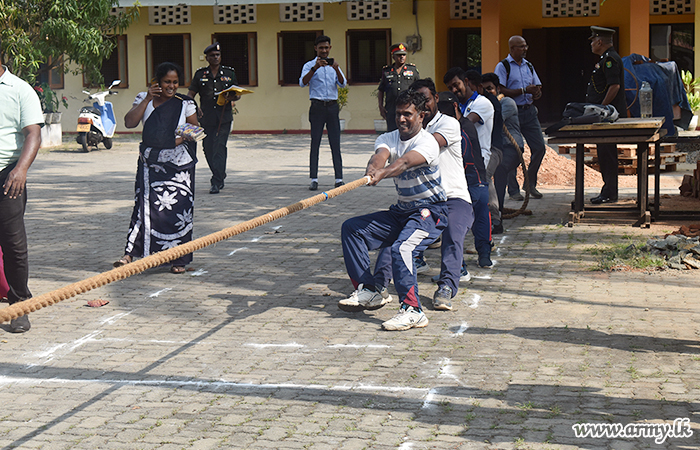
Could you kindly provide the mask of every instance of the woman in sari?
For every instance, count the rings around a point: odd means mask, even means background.
[[[125,127],[134,128],[143,123],[142,141],[140,145],[135,187],[135,201],[124,256],[114,264],[115,268],[130,263],[134,258],[143,257],[191,241],[193,224],[194,179],[196,158],[196,143],[175,135],[177,127],[186,123],[198,126],[195,102],[191,98],[177,93],[180,80],[184,80],[182,71],[176,64],[165,62],[156,67],[155,81],[146,92],[138,93],[131,110],[125,115]],[[192,261],[192,253],[171,261],[171,273],[185,273],[185,266]]]

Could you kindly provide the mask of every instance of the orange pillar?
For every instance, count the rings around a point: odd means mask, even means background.
[[[629,43],[630,53],[634,53],[649,56],[649,49],[650,41],[649,30],[650,26],[649,15],[649,0],[630,0],[630,23]]]
[[[497,64],[500,60],[500,32],[501,0],[488,0],[481,2],[481,39],[482,61],[482,72],[492,72]]]

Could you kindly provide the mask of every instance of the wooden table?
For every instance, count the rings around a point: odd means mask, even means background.
[[[639,213],[638,218],[634,225],[649,227],[651,222],[651,216],[648,206],[648,144],[658,142],[665,133],[661,128],[665,119],[660,117],[646,119],[636,118],[624,118],[612,123],[601,123],[568,125],[552,133],[547,143],[558,144],[563,144],[567,143],[576,145],[576,155],[575,194],[570,215],[569,226],[580,221],[584,215],[585,209],[592,210],[616,211],[633,209]],[[637,144],[637,201],[634,207],[628,207],[612,205],[604,206],[588,206],[584,209],[584,144],[606,144],[604,143],[625,144]]]

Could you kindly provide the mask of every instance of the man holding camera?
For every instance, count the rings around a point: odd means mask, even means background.
[[[311,183],[309,189],[313,191],[318,190],[318,171],[319,151],[324,125],[328,131],[328,138],[331,149],[335,176],[335,187],[343,186],[342,165],[342,159],[340,149],[340,129],[338,95],[338,87],[344,87],[347,83],[337,61],[329,57],[331,46],[331,41],[329,37],[323,35],[316,38],[314,48],[317,54],[316,58],[304,64],[299,81],[301,87],[309,86],[309,92],[311,104],[309,111],[309,119],[311,127],[310,173]]]

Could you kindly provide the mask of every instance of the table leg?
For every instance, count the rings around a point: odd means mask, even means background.
[[[638,144],[637,152],[638,194],[637,192],[638,206],[640,211],[640,215],[637,224],[648,228],[649,224],[648,199],[648,143],[643,142]]]
[[[654,209],[653,220],[658,221],[660,213],[660,162],[661,144],[657,141],[655,144],[654,171]]]
[[[574,210],[575,216],[580,217],[584,207],[584,144],[578,143],[576,145],[576,161],[575,184],[575,189]]]

